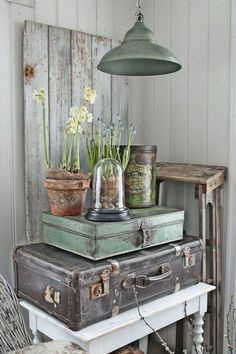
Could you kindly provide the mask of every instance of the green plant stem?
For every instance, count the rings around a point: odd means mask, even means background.
[[[66,165],[66,169],[67,171],[71,171],[71,160],[72,156],[73,142],[73,137],[70,137],[69,148],[68,156]]]
[[[48,156],[48,150],[47,137],[46,120],[46,110],[44,106],[42,107],[43,109],[43,133],[44,149],[44,156],[46,168],[49,168],[51,164],[49,161]]]
[[[65,169],[66,169],[66,161],[67,145],[67,136],[68,135],[64,134],[63,147],[63,153],[62,168]]]
[[[75,136],[76,141],[75,139],[75,157],[74,166],[74,170],[77,171],[80,169],[80,133],[76,133],[78,134]]]

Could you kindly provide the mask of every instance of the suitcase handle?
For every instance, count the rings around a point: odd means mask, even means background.
[[[167,278],[172,275],[173,271],[172,267],[169,263],[165,263],[161,265],[160,266],[161,274],[155,276],[141,275],[136,276],[135,274],[132,275],[123,280],[122,285],[123,288],[127,289],[132,287],[135,286],[139,288],[145,288],[151,285],[154,283],[164,279]]]

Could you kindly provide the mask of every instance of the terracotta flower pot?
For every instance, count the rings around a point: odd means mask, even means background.
[[[79,180],[69,180],[51,179],[47,178],[45,182],[45,186],[48,192],[49,205],[51,213],[58,216],[74,216],[79,215],[83,212],[87,191],[90,186],[90,178],[83,179]]]

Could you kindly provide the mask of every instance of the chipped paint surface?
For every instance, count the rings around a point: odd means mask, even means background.
[[[83,215],[79,217],[66,217],[62,218],[53,216],[48,213],[43,213],[43,241],[57,247],[88,258],[90,259],[97,260],[125,253],[175,241],[183,238],[183,233],[184,211],[175,209],[155,206],[151,208],[137,209],[130,210],[132,220],[117,222],[96,222],[88,221]],[[149,239],[145,238],[148,230]]]

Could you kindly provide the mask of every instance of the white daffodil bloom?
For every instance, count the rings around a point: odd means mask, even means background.
[[[70,109],[70,116],[73,118],[78,118],[80,113],[80,108],[77,106],[72,106]]]
[[[88,113],[88,110],[86,106],[85,105],[81,107],[80,110],[80,114],[85,115]]]
[[[92,113],[88,113],[87,116],[87,122],[90,123],[93,121],[93,117]]]

